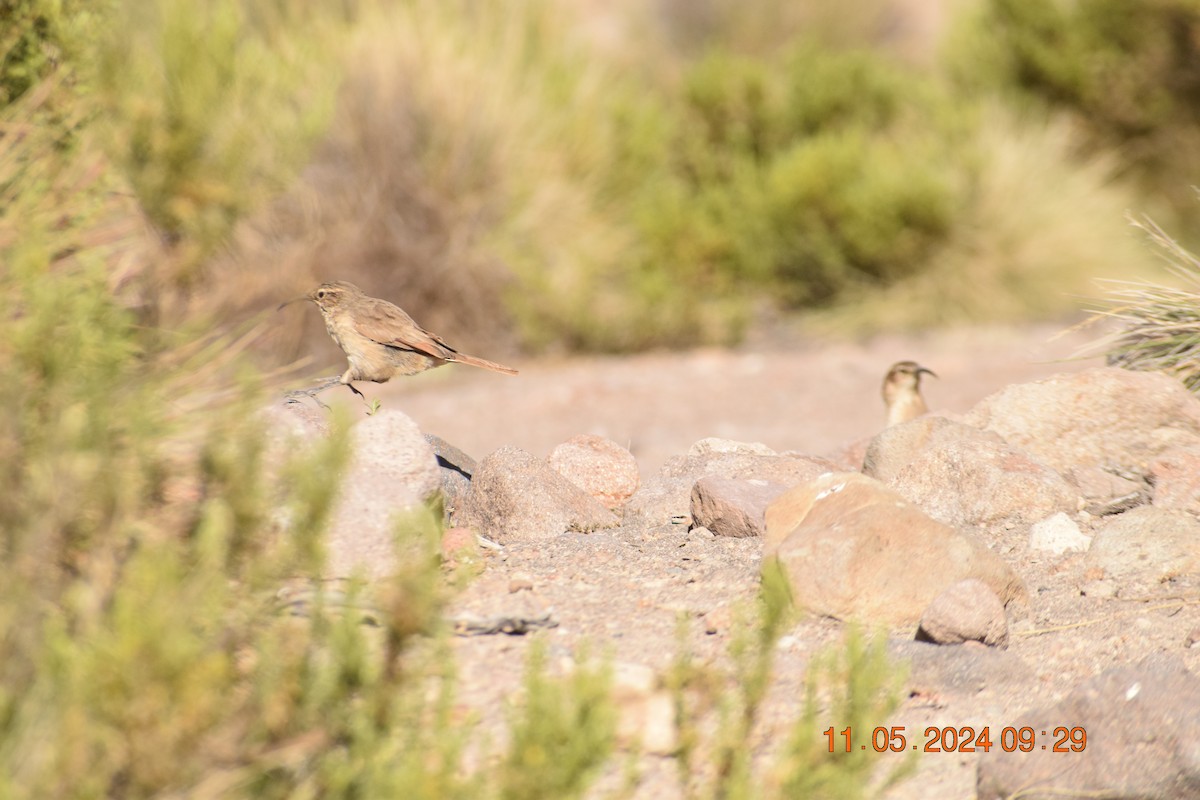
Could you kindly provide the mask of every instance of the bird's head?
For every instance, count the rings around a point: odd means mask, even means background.
[[[892,365],[885,378],[884,383],[885,397],[891,391],[908,388],[919,391],[921,374],[929,374],[936,378],[937,374],[914,361],[901,361]]]
[[[305,300],[313,302],[324,314],[344,304],[347,300],[357,296],[361,296],[362,292],[353,284],[343,281],[324,282],[306,294],[288,301],[280,305],[280,309],[292,303]]]

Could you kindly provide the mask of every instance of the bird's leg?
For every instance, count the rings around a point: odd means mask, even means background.
[[[307,397],[313,399],[321,408],[330,408],[316,397],[318,393],[334,386],[342,382],[341,376],[333,376],[325,379],[316,385],[307,389],[289,391],[284,394],[286,401],[290,403],[297,403],[301,401],[301,398]]]

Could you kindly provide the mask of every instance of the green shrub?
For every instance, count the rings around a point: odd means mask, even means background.
[[[1200,45],[1194,32],[1200,28],[1200,6],[1193,0],[1095,0],[1088,2],[1025,0],[986,0],[960,33],[952,54],[952,67],[967,86],[998,89],[1050,108],[1070,112],[1086,135],[1085,143],[1091,152],[1107,147],[1117,153],[1128,171],[1140,179],[1149,195],[1169,198],[1178,212],[1191,211],[1191,186],[1200,174],[1200,68]]]
[[[927,256],[949,236],[969,168],[955,125],[945,123],[950,102],[931,83],[879,57],[861,53],[839,53],[804,44],[784,55],[778,63],[744,57],[710,56],[687,76],[676,169],[690,199],[684,213],[665,223],[652,217],[648,224],[665,259],[668,252],[716,273],[733,292],[766,292],[794,308],[825,303],[856,283],[886,283],[920,270]]]
[[[337,39],[329,17],[307,10],[307,4],[285,0],[257,3],[232,0],[132,0],[115,5],[95,39],[95,82],[110,154],[137,198],[142,210],[167,244],[179,251],[172,260],[177,274],[155,276],[164,282],[188,284],[201,274],[204,260],[227,242],[236,222],[282,190],[304,163],[317,136],[325,129],[337,75],[332,68]]]

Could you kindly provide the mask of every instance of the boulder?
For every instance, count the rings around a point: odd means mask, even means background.
[[[1102,570],[1107,579],[1114,580],[1125,589],[1153,589],[1172,577],[1200,573],[1200,522],[1186,512],[1149,506],[1143,506],[1110,518],[1096,533],[1086,558],[1088,568]]]
[[[1076,512],[1083,504],[1075,488],[1058,473],[1022,452],[1001,442],[986,440],[969,441],[964,439],[946,442],[922,451],[887,483],[935,519],[958,527],[989,526],[1004,523],[1029,524],[1059,512]]]
[[[575,436],[555,447],[547,459],[551,467],[611,510],[616,510],[625,504],[638,488],[640,481],[638,466],[635,458],[628,450],[610,439],[594,435],[587,434]]]
[[[462,505],[469,490],[471,478],[477,467],[475,459],[444,439],[432,434],[425,434],[425,438],[433,450],[439,469],[440,486],[444,501],[446,522],[451,522],[454,514]]]
[[[916,636],[917,641],[923,641],[939,644],[959,644],[969,641],[976,641],[989,646],[1006,646],[1008,639],[1008,625],[1003,604],[988,585],[977,579],[969,579],[953,584],[937,596],[921,616]]]
[[[344,577],[357,573],[373,579],[391,574],[396,566],[395,526],[397,518],[407,514],[424,513],[423,506],[440,488],[439,468],[433,450],[413,420],[399,411],[385,410],[359,420],[350,431],[352,454],[331,519],[327,544],[327,570],[331,576]]]
[[[1005,563],[982,544],[925,515],[895,491],[862,474],[845,472],[822,475],[781,495],[767,508],[764,555],[778,557],[789,577],[797,603],[816,612],[843,619],[852,618],[892,625],[915,625],[926,607],[946,588],[959,581],[978,577],[1007,605],[1026,596],[1022,582]]]
[[[1183,510],[1193,513],[1200,513],[1200,449],[1192,448],[1175,448],[1159,455],[1151,463],[1147,477],[1153,488],[1152,504],[1158,507]]]
[[[652,526],[690,520],[691,490],[699,479],[711,475],[734,479],[755,479],[790,487],[809,480],[824,472],[836,470],[835,465],[825,459],[814,457],[765,454],[761,452],[763,445],[751,444],[739,449],[723,440],[708,439],[695,443],[688,455],[671,457],[664,465],[658,475],[647,481],[630,500],[625,509],[626,519],[635,519]]]
[[[708,528],[714,535],[741,538],[762,536],[765,526],[765,512],[769,503],[789,488],[784,485],[760,479],[733,479],[713,475],[704,477],[695,483],[692,490],[690,512],[694,526]]]
[[[1030,752],[1005,752],[998,744],[1004,726],[993,725],[990,732],[993,745],[977,762],[976,789],[978,800],[999,800],[1003,798],[1100,797],[1116,800],[1182,800],[1200,797],[1200,745],[1200,680],[1179,663],[1168,659],[1149,659],[1138,665],[1113,669],[1076,687],[1062,702],[1029,712],[1005,724],[1014,728],[1031,727],[1035,745]],[[1056,742],[1068,752],[1054,752]],[[1070,733],[1075,731],[1074,750]]]
[[[471,487],[458,520],[499,543],[536,540],[559,536],[567,531],[588,532],[618,525],[617,517],[594,498],[539,459],[519,448],[508,446],[495,451],[481,461],[471,481]]]
[[[1104,367],[1053,376],[1033,383],[1011,385],[979,402],[963,419],[964,423],[998,434],[1011,445],[1025,451],[1044,464],[1063,473],[1082,465],[1104,465],[1143,474],[1156,457],[1174,448],[1200,446],[1200,402],[1178,380],[1164,374]]]

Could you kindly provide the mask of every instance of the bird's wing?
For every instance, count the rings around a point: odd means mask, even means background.
[[[380,344],[417,351],[436,358],[445,359],[456,352],[439,337],[423,329],[403,310],[391,303],[375,298],[369,298],[361,313],[357,315],[355,327],[358,333]]]

